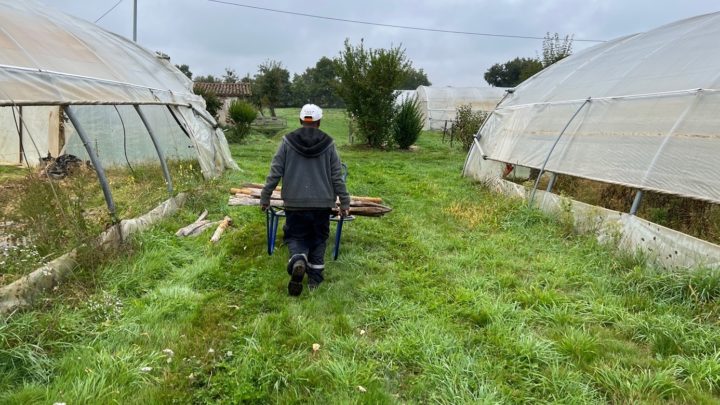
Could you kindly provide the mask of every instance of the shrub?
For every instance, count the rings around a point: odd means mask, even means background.
[[[471,105],[461,105],[456,112],[456,118],[451,127],[451,131],[454,138],[460,141],[465,149],[469,150],[473,143],[474,137],[488,115],[487,113],[480,111],[472,111]]]
[[[253,106],[249,103],[241,100],[235,100],[230,105],[228,111],[228,115],[233,125],[228,132],[226,136],[229,142],[238,143],[244,139],[250,131],[250,126],[257,116],[257,112]]]
[[[194,91],[196,94],[201,96],[205,101],[206,109],[213,117],[217,118],[217,113],[222,107],[222,102],[214,92],[203,89],[195,85]]]
[[[396,111],[393,124],[393,135],[395,143],[402,149],[408,149],[418,139],[423,127],[423,119],[417,99],[413,97],[403,101]]]

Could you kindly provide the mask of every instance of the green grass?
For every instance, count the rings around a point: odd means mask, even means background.
[[[430,403],[717,403],[720,399],[720,314],[718,273],[707,270],[676,274],[646,268],[642,258],[615,254],[589,237],[569,235],[562,223],[460,177],[465,152],[442,143],[438,134],[423,133],[416,151],[378,151],[347,143],[347,128],[340,112],[329,110],[321,127],[336,137],[342,159],[349,167],[348,187],[353,195],[381,196],[395,210],[383,218],[359,218],[345,227],[339,261],[328,261],[326,282],[319,290],[296,298],[287,296],[286,249],[282,246],[273,257],[265,253],[264,216],[257,207],[227,207],[227,189],[247,181],[262,182],[280,138],[252,134],[245,144],[231,146],[241,171],[232,173],[194,193],[181,213],[131,240],[129,249],[98,269],[83,267],[36,309],[0,322],[0,403]],[[208,242],[211,231],[198,238],[176,239],[173,232],[194,220],[204,207],[214,220],[230,214],[236,223],[215,246]],[[295,110],[280,110],[293,123]]]

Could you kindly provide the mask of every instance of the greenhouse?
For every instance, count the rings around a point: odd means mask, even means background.
[[[395,91],[396,95],[395,104],[400,105],[406,101],[417,97],[417,94],[415,90],[397,90]]]
[[[228,168],[238,168],[230,156],[227,142],[212,116],[206,112],[203,98],[192,94],[192,82],[173,66],[165,55],[158,55],[122,37],[104,30],[93,24],[58,12],[34,1],[0,1],[0,38],[3,48],[0,58],[0,164],[33,166],[48,158],[71,155],[91,163],[103,184],[103,168],[138,163],[154,162],[162,166],[170,189],[172,183],[165,166],[168,159],[193,159],[198,161],[205,178],[215,177]]]
[[[441,130],[449,128],[455,118],[457,108],[463,105],[470,105],[473,111],[491,112],[506,93],[505,88],[491,87],[442,87],[420,86],[415,90],[425,121],[424,130]]]
[[[630,214],[634,214],[645,190],[720,204],[720,173],[716,161],[720,151],[720,12],[675,22],[650,31],[616,39],[577,53],[540,72],[510,92],[479,130],[464,167],[464,175],[487,179],[498,179],[505,164],[527,167],[547,173],[567,175],[639,190]],[[719,263],[720,259],[714,246],[693,242],[694,255],[703,259],[688,259],[697,263]],[[621,221],[626,234],[638,234],[637,225],[629,226],[626,214]],[[658,239],[655,233],[649,231],[636,239],[641,241]]]

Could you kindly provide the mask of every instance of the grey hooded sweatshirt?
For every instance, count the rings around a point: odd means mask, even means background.
[[[331,137],[317,128],[311,127],[302,127],[285,136],[272,160],[269,174],[261,193],[261,204],[269,204],[271,194],[282,178],[282,188],[281,195],[286,209],[313,209],[332,208],[336,206],[336,197],[339,197],[341,209],[349,209],[350,201],[350,196],[343,181],[341,163],[333,141]]]

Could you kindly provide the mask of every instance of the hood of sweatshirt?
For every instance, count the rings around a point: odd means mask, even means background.
[[[303,156],[308,158],[317,157],[327,150],[333,143],[333,139],[328,135],[317,128],[309,127],[302,127],[285,136],[286,141],[290,147]]]

